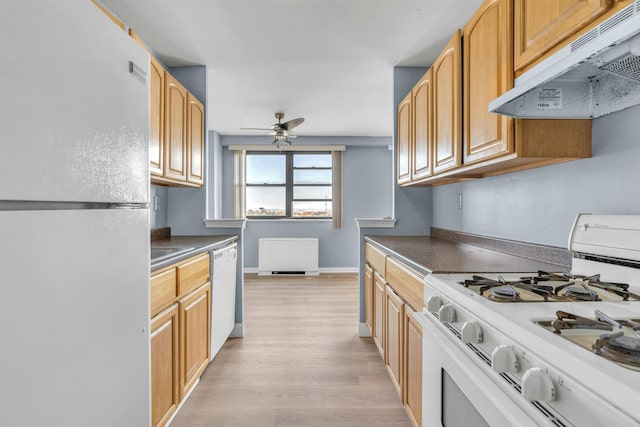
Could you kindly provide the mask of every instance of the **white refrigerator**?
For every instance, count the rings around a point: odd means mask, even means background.
[[[44,0],[36,2],[16,1],[0,2],[0,253],[0,426],[150,426],[148,142],[149,118],[148,53],[89,1]]]

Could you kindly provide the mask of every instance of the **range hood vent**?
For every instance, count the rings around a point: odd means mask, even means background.
[[[548,58],[530,69],[515,80],[514,88],[489,103],[489,111],[509,116],[523,118],[595,118],[640,104],[640,0],[634,2]]]

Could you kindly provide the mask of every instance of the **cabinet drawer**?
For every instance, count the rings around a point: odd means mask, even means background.
[[[173,302],[177,295],[176,288],[176,269],[172,267],[172,269],[162,272],[151,277],[151,314],[153,315],[161,309]]]
[[[209,278],[209,269],[210,267],[209,254],[205,253],[189,260],[177,267],[178,295],[184,295],[194,288],[207,282]]]
[[[424,305],[424,290],[423,279],[412,272],[401,263],[392,258],[387,258],[386,263],[386,279],[389,284],[402,299],[415,311],[420,311]]]
[[[368,263],[373,269],[379,273],[380,273],[384,278],[386,274],[385,269],[385,263],[386,255],[381,251],[369,243],[365,243],[365,258]]]

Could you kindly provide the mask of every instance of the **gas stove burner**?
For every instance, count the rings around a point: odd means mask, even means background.
[[[585,286],[580,287],[576,286],[571,286],[565,288],[564,296],[578,301],[599,301],[600,299],[597,293],[589,289]]]
[[[564,272],[562,273],[551,273],[544,271],[540,270],[536,273],[539,275],[529,278],[533,283],[546,282],[544,281],[564,282],[568,282],[574,280],[574,276],[569,273]]]
[[[637,367],[640,367],[640,340],[636,337],[626,336],[623,331],[612,334],[603,334],[594,342],[593,349],[595,353],[612,360]]]
[[[497,301],[516,301],[520,300],[520,294],[513,286],[509,285],[504,285],[506,286],[501,286],[492,288],[491,291],[490,298]]]
[[[559,334],[565,329],[589,329],[612,330],[613,328],[610,323],[598,320],[591,319],[562,311],[556,311],[556,319],[551,322],[554,333]]]

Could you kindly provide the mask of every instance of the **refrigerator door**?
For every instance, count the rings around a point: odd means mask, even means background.
[[[0,142],[2,149],[0,160],[0,200],[75,201],[90,202],[143,203],[148,201],[148,176],[149,86],[144,75],[148,75],[149,59],[147,52],[89,1],[68,3],[52,0],[34,2],[24,1],[0,2],[0,38],[3,44],[0,60]],[[130,60],[135,66],[130,73]]]
[[[0,426],[150,426],[150,351],[149,262],[145,254],[149,254],[148,211],[141,209],[29,211],[0,211],[0,263],[2,306],[0,314]]]

